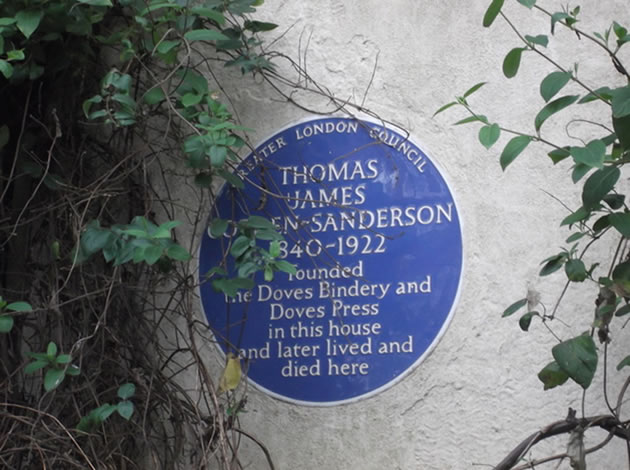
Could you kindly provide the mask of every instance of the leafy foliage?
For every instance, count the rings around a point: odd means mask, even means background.
[[[571,161],[570,179],[581,186],[581,197],[577,209],[560,221],[560,225],[572,228],[573,232],[566,240],[566,247],[542,261],[539,276],[564,275],[567,287],[574,284],[591,293],[595,300],[596,309],[587,304],[563,321],[586,333],[564,339],[554,333],[553,322],[561,312],[561,301],[568,289],[564,289],[550,313],[538,299],[534,302],[527,298],[516,301],[503,312],[503,317],[508,317],[527,307],[527,311],[518,319],[521,330],[530,331],[533,319],[539,318],[558,341],[551,351],[554,360],[546,365],[537,375],[546,390],[572,382],[587,390],[613,347],[627,353],[627,344],[615,343],[611,330],[623,328],[626,324],[616,318],[630,313],[630,266],[627,242],[630,237],[630,210],[627,206],[623,187],[619,184],[624,167],[630,160],[630,85],[617,86],[612,74],[602,73],[596,77],[587,79],[578,74],[578,65],[563,66],[562,60],[553,59],[543,50],[554,40],[558,26],[575,32],[575,37],[594,43],[611,59],[613,68],[627,82],[630,76],[617,53],[630,39],[626,27],[614,20],[605,32],[592,34],[579,28],[580,7],[564,7],[561,11],[550,12],[539,6],[535,0],[517,0],[533,13],[544,15],[550,20],[550,34],[523,35],[503,11],[503,1],[490,1],[482,23],[487,28],[499,17],[503,17],[521,42],[506,55],[502,66],[504,77],[511,78],[518,74],[523,53],[532,53],[556,68],[540,80],[539,91],[544,103],[534,119],[533,129],[526,131],[505,128],[486,118],[479,132],[479,142],[488,149],[504,135],[513,135],[504,145],[498,161],[505,171],[532,144],[543,144],[551,148],[548,154],[554,164],[564,161]],[[568,142],[552,142],[545,132],[544,124],[549,120],[557,120],[561,111],[565,118],[572,106],[582,106],[590,103],[607,106],[609,118],[601,122],[588,121],[598,138],[581,139],[582,145],[575,145],[575,136],[570,134]],[[590,266],[586,265],[585,256],[594,245],[610,238],[616,238],[617,246],[612,257],[598,259]],[[459,123],[478,123],[480,114],[469,104],[471,92],[438,109],[437,114],[456,106],[464,108],[470,116]],[[569,455],[573,468],[585,468],[582,435],[573,434],[570,448],[583,450]],[[607,402],[604,408],[611,413],[610,419],[615,431],[625,428],[620,416],[620,405],[615,408]],[[511,469],[524,455],[514,451],[496,469]],[[568,85],[582,90],[582,94],[557,95]],[[630,381],[624,368],[629,362],[627,357],[618,364],[617,370],[627,375],[620,380]],[[604,398],[608,392],[608,376],[604,375]],[[526,442],[518,448],[529,449],[536,441]],[[626,386],[618,398],[618,403],[623,403]],[[529,460],[527,467],[534,467],[539,461]],[[598,86],[594,87],[587,83],[598,80]],[[611,31],[616,39],[611,45]],[[591,422],[589,418],[583,417],[584,422]]]

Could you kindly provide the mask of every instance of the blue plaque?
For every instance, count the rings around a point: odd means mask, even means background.
[[[200,295],[203,309],[221,350],[240,355],[249,380],[270,395],[295,403],[311,405],[334,405],[373,395],[394,384],[419,364],[434,347],[450,321],[458,295],[462,270],[462,236],[458,211],[451,190],[435,164],[404,132],[375,122],[338,118],[308,120],[285,129],[272,136],[241,162],[236,171],[246,181],[244,190],[225,185],[212,210],[213,217],[238,220],[257,215],[271,219],[284,236],[280,257],[298,267],[293,276],[279,271],[269,283],[257,272],[255,287],[229,298],[214,289],[206,274],[224,259],[224,252],[238,235],[229,230],[220,238],[204,235],[200,249]],[[226,256],[227,268],[233,273],[233,258]],[[270,242],[257,240],[266,249]]]

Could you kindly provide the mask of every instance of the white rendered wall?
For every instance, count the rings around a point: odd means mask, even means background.
[[[306,55],[309,73],[339,97],[361,102],[378,54],[378,64],[365,103],[373,112],[406,128],[444,172],[458,201],[463,230],[465,260],[460,300],[452,323],[431,355],[405,379],[377,396],[342,406],[318,408],[288,404],[249,388],[248,413],[242,416],[243,427],[267,445],[278,470],[319,470],[436,469],[491,468],[522,439],[546,424],[566,417],[568,405],[579,410],[581,395],[578,385],[569,385],[545,392],[535,374],[551,360],[550,350],[555,341],[537,321],[528,334],[519,331],[517,318],[500,319],[504,307],[525,295],[529,287],[538,290],[547,306],[553,304],[563,285],[563,274],[539,280],[539,261],[556,252],[570,232],[556,227],[567,211],[546,192],[574,207],[580,194],[570,182],[568,161],[554,168],[541,146],[531,145],[504,174],[497,161],[506,137],[488,152],[477,141],[478,126],[450,126],[466,114],[450,112],[431,118],[435,110],[479,81],[490,82],[470,100],[480,112],[508,127],[533,131],[533,117],[544,104],[537,91],[541,79],[553,69],[532,54],[525,54],[519,75],[508,82],[501,73],[503,57],[520,42],[500,17],[490,30],[482,28],[481,19],[490,1],[454,0],[436,1],[418,0],[267,0],[258,18],[280,24],[280,28],[267,35],[267,41],[293,26],[275,46],[294,58]],[[257,130],[249,136],[256,143],[288,123],[310,115],[284,102],[266,85],[239,87],[236,78],[231,92],[244,125]],[[579,60],[581,75],[598,87],[617,78],[608,60],[585,41],[577,41],[560,27],[556,39],[551,38],[550,54],[568,67]],[[582,1],[583,27],[588,31],[603,31],[613,18],[629,23],[627,0]],[[549,22],[511,0],[506,1],[505,10],[526,34],[549,34]],[[575,300],[564,301],[560,315],[566,318],[592,311],[595,294],[585,296],[580,286],[568,290]],[[613,442],[601,457],[589,459],[589,469],[616,469],[626,462],[625,447]],[[586,415],[605,413],[600,404],[601,367],[586,400]],[[239,455],[246,468],[265,469],[264,454],[247,445]],[[552,118],[545,126],[546,135],[565,143],[562,127]],[[588,328],[584,322],[571,331],[555,325],[566,339]],[[554,447],[542,446],[548,453],[563,452],[567,441],[563,436]],[[561,9],[559,1],[538,1],[553,11]],[[218,353],[210,355],[219,372],[222,359]],[[628,342],[628,333],[614,340]]]

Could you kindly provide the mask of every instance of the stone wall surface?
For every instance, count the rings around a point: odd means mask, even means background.
[[[520,41],[500,17],[490,30],[482,28],[481,20],[489,1],[365,0],[267,0],[260,10],[260,19],[280,24],[266,39],[282,36],[274,47],[306,64],[309,74],[341,99],[348,98],[360,103],[365,98],[365,107],[408,130],[433,160],[441,166],[458,202],[464,237],[464,273],[459,303],[450,326],[431,355],[401,382],[373,397],[342,406],[311,407],[285,403],[250,388],[247,414],[242,414],[242,427],[266,444],[278,470],[363,469],[436,469],[491,468],[519,441],[542,426],[566,416],[568,406],[581,409],[581,389],[574,384],[545,392],[535,374],[551,359],[550,350],[555,341],[540,322],[534,322],[529,333],[520,332],[516,318],[500,319],[502,310],[533,288],[550,308],[563,288],[563,275],[538,279],[539,262],[562,246],[569,232],[556,226],[567,211],[560,202],[576,207],[580,191],[570,183],[568,162],[553,166],[541,145],[531,145],[505,173],[497,162],[506,137],[488,151],[477,142],[477,125],[452,127],[453,122],[466,116],[457,110],[432,117],[437,108],[479,81],[490,82],[469,100],[480,112],[508,127],[533,131],[533,117],[544,104],[538,93],[538,83],[554,67],[532,53],[524,55],[520,73],[509,82],[501,73],[502,58]],[[236,80],[225,83],[245,126],[256,130],[249,137],[258,142],[290,122],[310,116],[306,112],[279,99],[275,91],[263,84],[240,88]],[[579,75],[592,84],[609,84],[617,78],[608,58],[585,40],[579,40],[560,27],[548,48],[551,57],[568,68],[580,61]],[[583,29],[602,32],[613,18],[629,22],[627,0],[589,1],[582,4]],[[504,10],[525,34],[549,34],[549,20],[509,0]],[[627,462],[624,446],[614,441],[603,453],[589,459],[589,469],[615,469]],[[560,309],[561,318],[592,309],[594,297],[572,286]],[[266,469],[263,453],[247,443],[239,454],[246,468]],[[602,377],[601,370],[584,403],[587,415],[602,413],[600,392]],[[565,120],[552,118],[544,127],[545,136],[566,143]],[[534,455],[565,451],[565,437],[544,445]],[[554,326],[562,337],[570,337],[588,328],[587,324],[576,325],[572,331],[558,324]],[[587,118],[606,116],[605,107],[595,105],[585,110]],[[537,2],[553,11],[561,9],[561,2],[548,0]],[[304,95],[303,102],[322,107],[326,101]],[[210,354],[220,371],[221,355]],[[603,436],[597,433],[587,444],[593,445]],[[627,342],[627,332],[614,339]],[[613,250],[612,240],[600,249]],[[280,61],[281,72],[289,69]]]

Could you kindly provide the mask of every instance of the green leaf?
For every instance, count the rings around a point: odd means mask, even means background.
[[[123,400],[126,400],[134,396],[136,388],[134,384],[132,383],[126,383],[122,385],[121,385],[118,390],[117,392],[117,396]]]
[[[274,262],[274,264],[275,268],[279,271],[281,271],[289,274],[294,275],[296,274],[297,270],[295,265],[284,260],[278,260]]]
[[[594,172],[586,181],[583,187],[582,196],[583,207],[588,210],[592,209],[599,204],[602,199],[613,189],[620,176],[620,171],[618,167],[608,166]]]
[[[507,54],[503,62],[503,71],[504,75],[508,78],[513,78],[517,73],[520,65],[521,57],[524,48],[514,48]]]
[[[572,243],[579,240],[585,236],[587,234],[583,232],[576,232],[578,233],[574,233],[571,235],[566,239],[566,243]]]
[[[549,103],[539,112],[535,118],[535,125],[536,131],[539,131],[542,125],[549,117],[574,103],[578,100],[579,96],[577,95],[569,95],[557,99]]]
[[[616,210],[621,209],[619,208],[623,207],[625,196],[620,194],[607,194],[603,199],[603,200],[611,209]]]
[[[270,282],[273,281],[274,273],[273,275],[273,271],[270,266],[266,266],[264,269],[264,279],[266,282]]]
[[[278,27],[278,25],[273,23],[257,21],[251,21],[247,20],[244,24],[245,29],[253,32],[253,33],[270,31]]]
[[[582,335],[558,344],[552,348],[552,354],[561,369],[573,380],[585,389],[589,387],[591,383],[597,367],[598,357],[595,344],[591,336],[586,335]]]
[[[569,147],[563,147],[565,148],[555,149],[547,154],[551,159],[554,165],[565,159],[569,157],[570,155]]]
[[[126,420],[129,420],[133,414],[134,410],[134,406],[132,402],[130,401],[125,400],[118,403],[117,407],[117,411],[120,416]]]
[[[218,238],[222,236],[226,232],[229,223],[228,220],[217,218],[212,220],[209,227],[208,233],[211,238]]]
[[[495,123],[496,124],[487,125],[482,127],[479,132],[479,140],[483,146],[488,149],[499,139],[500,135],[500,129],[499,125]]]
[[[5,60],[0,59],[0,73],[2,73],[6,79],[12,78],[11,77],[13,73],[13,67],[10,63]]]
[[[539,315],[538,312],[534,311],[530,311],[523,315],[519,320],[519,327],[520,327],[522,331],[526,331],[527,332],[530,326],[532,318],[535,316]]]
[[[56,388],[61,384],[65,377],[65,372],[63,369],[51,368],[47,370],[44,379],[44,389],[48,392]]]
[[[565,265],[565,272],[569,280],[573,282],[583,282],[588,276],[586,268],[582,260],[578,259],[569,259]]]
[[[529,144],[531,141],[531,137],[527,136],[518,136],[511,139],[506,146],[503,151],[500,157],[500,162],[501,166],[504,171]]]
[[[39,370],[43,369],[45,367],[49,364],[49,362],[45,360],[35,360],[27,365],[24,369],[24,373],[28,375],[30,375],[34,373]]]
[[[543,267],[539,273],[541,277],[549,275],[557,271],[562,267],[566,260],[566,253],[560,253],[549,258],[542,263],[544,263]]]
[[[80,374],[80,370],[78,366],[74,365],[70,365],[66,370],[66,374],[70,376],[77,376]]]
[[[256,229],[266,229],[275,231],[276,229],[275,225],[269,220],[265,218],[260,216],[252,215],[247,219],[246,223],[248,227]]]
[[[192,8],[191,13],[198,16],[214,21],[218,24],[221,25],[225,24],[225,18],[223,14],[218,11],[211,8],[200,7]]]
[[[610,101],[612,99],[613,91],[609,87],[605,86],[597,89],[590,93],[589,93],[579,100],[578,104],[583,104],[591,102],[600,99],[600,97],[606,101]]]
[[[518,0],[518,2],[530,9],[536,4],[536,0]]]
[[[465,98],[469,96],[478,90],[488,82],[480,82],[473,86],[464,93],[463,97]]]
[[[630,356],[626,356],[617,366],[617,370],[621,370],[623,367],[630,366]]]
[[[540,93],[544,100],[547,102],[561,90],[572,78],[572,74],[569,72],[556,71],[551,73],[545,77],[541,83],[540,88]]]
[[[627,314],[630,313],[630,304],[626,304],[618,309],[615,313],[615,316],[619,317]]]
[[[14,302],[9,304],[5,307],[6,309],[7,310],[17,312],[23,312],[32,311],[32,307],[29,303],[22,301],[17,301],[19,302]]]
[[[608,216],[609,221],[614,228],[626,238],[630,238],[630,213],[627,212],[623,213],[616,212],[618,213],[613,213]]]
[[[250,248],[250,244],[251,242],[249,238],[241,235],[234,242],[231,247],[230,252],[233,257],[237,258]]]
[[[48,343],[46,354],[49,359],[53,359],[56,357],[57,353],[57,347],[56,343],[52,341]]]
[[[613,117],[618,118],[630,115],[630,86],[626,86],[612,90],[612,103]]]
[[[190,92],[192,93],[187,93],[182,96],[181,101],[182,105],[185,107],[189,107],[194,106],[200,103],[205,95],[201,94],[194,93]]]
[[[597,219],[592,228],[594,232],[599,232],[609,227],[610,226],[610,222],[608,216],[609,215],[605,215]]]
[[[276,240],[270,242],[269,251],[270,256],[274,258],[279,257],[281,253],[280,246],[279,242]]]
[[[449,103],[448,103],[439,108],[433,115],[434,118],[437,114],[438,114],[446,110],[451,107],[460,104],[457,102],[451,102]]]
[[[546,48],[548,45],[548,41],[549,43],[548,37],[545,35],[535,35],[537,36],[524,35],[525,39],[530,43],[535,45],[539,45]]]
[[[154,105],[161,102],[165,100],[165,95],[163,91],[160,87],[154,87],[146,92],[143,97],[145,103],[150,105]]]
[[[527,305],[528,298],[524,298],[517,301],[512,304],[502,313],[502,317],[506,317],[510,316],[523,307]]]
[[[455,122],[453,125],[460,125],[475,122],[481,122],[488,125],[488,121],[486,116],[482,115],[473,115]]]
[[[590,142],[584,147],[571,147],[570,152],[575,162],[584,164],[590,167],[599,168],[603,168],[603,164],[606,150],[606,145],[601,140],[597,139]]]
[[[220,32],[216,30],[210,29],[199,29],[195,30],[191,30],[184,34],[184,38],[190,42],[197,41],[216,41],[229,40],[229,37]]]
[[[614,130],[622,149],[626,150],[630,149],[630,115],[620,118],[613,117],[612,120]]]
[[[576,183],[589,172],[593,169],[591,166],[581,163],[576,163],[572,171],[571,176],[573,183]]]
[[[93,6],[97,6],[112,7],[113,5],[111,1],[112,0],[78,0],[78,2],[87,5]]]
[[[7,60],[9,61],[22,60],[25,58],[25,53],[24,55],[23,49],[16,49],[7,52]]]
[[[482,23],[484,27],[489,27],[494,21],[500,12],[504,2],[504,0],[492,0],[491,4],[486,11],[483,19],[483,23]]]
[[[587,211],[585,208],[581,207],[575,211],[561,221],[561,226],[567,225],[571,225],[584,220],[590,216],[590,211]]]
[[[538,377],[544,385],[544,390],[547,390],[563,384],[568,380],[569,376],[565,371],[561,369],[557,362],[553,361],[546,366],[538,373]]]
[[[71,362],[71,356],[68,354],[61,354],[56,357],[55,362],[56,364],[63,365],[67,364]]]
[[[154,245],[146,248],[143,253],[144,260],[148,265],[152,265],[156,263],[161,257],[163,252],[163,248],[159,246]]]
[[[179,245],[174,244],[169,246],[166,252],[167,256],[174,260],[181,261],[189,261],[192,257],[186,249]]]
[[[27,39],[33,34],[38,27],[43,17],[44,12],[41,8],[37,10],[22,10],[18,12],[15,16],[16,22],[17,27]]]
[[[210,148],[209,153],[211,164],[218,167],[223,165],[227,157],[227,147],[220,145],[212,145]]]
[[[14,319],[12,316],[8,315],[0,315],[0,333],[6,333],[10,332],[13,327],[14,323]]]
[[[240,177],[235,173],[233,173],[224,169],[220,169],[216,172],[230,184],[234,187],[238,189],[244,189],[244,184]]]

